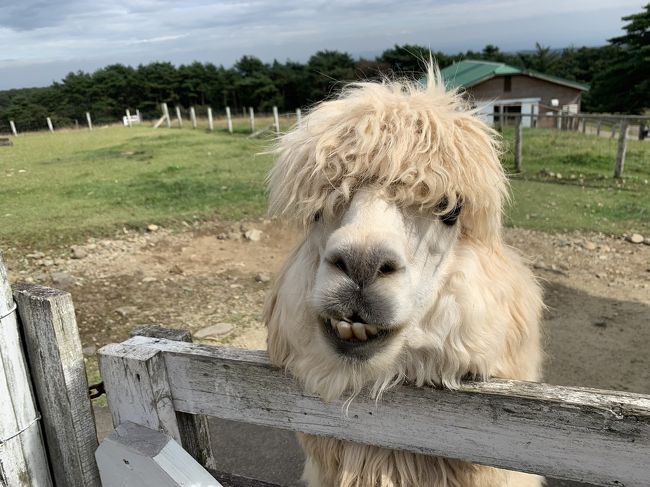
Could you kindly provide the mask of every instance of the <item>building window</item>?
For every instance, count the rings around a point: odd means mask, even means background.
[[[511,92],[512,78],[511,76],[505,76],[504,79],[504,92]]]

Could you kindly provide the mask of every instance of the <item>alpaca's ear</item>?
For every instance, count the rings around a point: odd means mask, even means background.
[[[317,269],[318,259],[317,253],[311,251],[306,239],[289,255],[283,267],[279,273],[271,290],[267,296],[264,309],[263,318],[268,330],[267,346],[271,361],[274,365],[284,367],[291,361],[292,353],[291,339],[299,340],[303,334],[299,333],[300,329],[308,323],[309,313],[306,307],[309,292],[312,288]]]

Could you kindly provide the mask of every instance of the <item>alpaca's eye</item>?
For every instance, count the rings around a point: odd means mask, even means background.
[[[313,217],[313,222],[315,223],[319,222],[322,218],[322,211],[319,211],[315,213]]]
[[[440,215],[440,218],[443,223],[448,226],[453,226],[457,221],[461,211],[462,206],[459,200],[455,207],[450,211],[444,214]],[[439,210],[444,210],[448,206],[448,202],[447,198],[443,198],[438,204],[437,207]]]

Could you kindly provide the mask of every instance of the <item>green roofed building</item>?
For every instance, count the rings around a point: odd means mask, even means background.
[[[554,115],[559,112],[568,113],[578,113],[580,109],[581,96],[583,92],[588,90],[588,85],[529,70],[522,69],[502,63],[473,60],[463,60],[444,68],[441,72],[445,85],[450,88],[462,89],[475,106],[480,107],[480,115],[489,123],[497,122],[500,114],[516,114],[521,113],[539,115],[534,119],[541,125],[552,125],[556,122]],[[530,126],[532,117],[522,117],[523,126]]]

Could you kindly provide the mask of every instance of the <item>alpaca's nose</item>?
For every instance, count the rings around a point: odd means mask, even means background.
[[[328,264],[347,276],[361,287],[367,286],[371,284],[379,278],[390,277],[403,272],[405,268],[405,261],[397,252],[385,245],[375,245],[377,246],[365,247],[355,246],[333,249],[327,254],[325,260]]]

